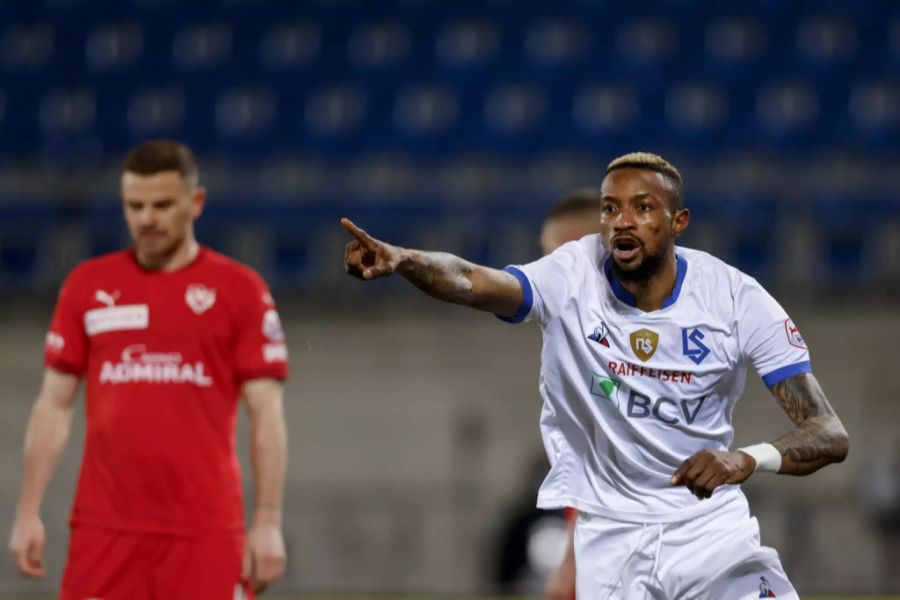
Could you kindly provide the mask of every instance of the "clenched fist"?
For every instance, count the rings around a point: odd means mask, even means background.
[[[748,454],[738,451],[719,451],[706,449],[696,453],[681,464],[676,471],[671,480],[672,485],[684,485],[696,496],[700,499],[709,498],[717,486],[728,484],[737,484],[746,480],[755,471],[756,465],[755,460]]]

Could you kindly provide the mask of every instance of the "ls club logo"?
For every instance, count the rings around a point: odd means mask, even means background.
[[[630,339],[631,347],[635,355],[641,360],[645,362],[651,358],[657,349],[659,341],[659,334],[649,329],[640,329],[630,334]]]
[[[699,366],[710,353],[710,348],[705,345],[702,341],[705,336],[698,328],[694,328],[690,333],[687,328],[682,330],[683,355],[690,359]]]
[[[766,578],[761,576],[760,579],[761,581],[759,585],[759,598],[775,598],[776,594],[770,589],[770,585]]]
[[[605,322],[601,321],[600,326],[596,328],[592,334],[587,336],[589,340],[594,341],[608,348],[610,347],[609,338],[609,331]]]

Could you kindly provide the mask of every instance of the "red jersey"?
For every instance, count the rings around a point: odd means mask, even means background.
[[[86,443],[71,522],[122,530],[191,535],[243,529],[240,468],[235,451],[235,428],[241,384],[256,378],[287,378],[287,353],[279,318],[265,283],[255,271],[202,246],[194,262],[174,272],[146,271],[137,262],[133,251],[123,251],[85,261],[69,275],[61,291],[46,343],[45,362],[51,368],[86,378]]]

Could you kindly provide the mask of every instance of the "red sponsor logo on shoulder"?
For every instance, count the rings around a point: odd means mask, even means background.
[[[805,350],[808,349],[804,339],[791,319],[785,319],[785,329],[788,341],[792,346]]]

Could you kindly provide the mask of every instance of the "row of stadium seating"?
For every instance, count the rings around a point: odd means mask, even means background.
[[[396,243],[445,250],[482,263],[499,266],[531,260],[538,255],[537,234],[545,206],[530,198],[462,207],[436,202],[388,206],[359,203],[349,211],[324,198],[304,205],[278,201],[264,207],[248,204],[211,204],[198,224],[198,237],[207,244],[246,261],[264,272],[275,286],[282,289],[313,289],[339,281],[344,275],[339,265],[347,235],[336,223],[347,213],[379,236]],[[806,206],[791,206],[772,197],[692,198],[694,219],[688,233],[679,243],[708,250],[767,283],[807,285],[820,289],[900,284],[900,204],[893,198],[823,196]],[[116,201],[110,198],[86,208],[20,203],[0,206],[0,284],[8,289],[53,289],[74,261],[127,246],[127,236]]]
[[[891,155],[900,149],[900,84],[881,80],[861,81],[839,94],[823,95],[809,82],[775,79],[756,90],[744,91],[706,80],[676,81],[660,95],[645,93],[626,80],[584,82],[573,89],[560,85],[547,88],[526,80],[500,81],[459,91],[443,83],[424,82],[405,84],[390,90],[350,83],[279,92],[273,86],[230,87],[217,92],[192,83],[101,90],[88,86],[28,94],[21,86],[14,95],[0,93],[0,131],[8,141],[2,148],[8,157],[44,152],[56,145],[94,144],[98,152],[116,153],[147,137],[171,136],[189,140],[197,151],[249,158],[302,150],[336,157],[371,152],[398,151],[438,157],[473,151],[489,151],[522,156],[549,149],[609,149],[624,145],[666,145],[691,150],[747,149],[805,152],[822,147]]]
[[[140,138],[163,135],[184,138],[199,150],[244,158],[304,150],[339,156],[391,149],[438,157],[474,149],[522,155],[549,148],[606,148],[639,140],[645,145],[662,142],[692,150],[735,148],[805,152],[826,147],[893,155],[900,144],[900,5],[877,1],[731,3],[672,1],[660,3],[587,2],[551,7],[539,2],[220,2],[214,19],[199,9],[163,2],[109,3],[71,0],[15,4],[0,29],[0,160],[68,152],[75,155],[118,152]]]

